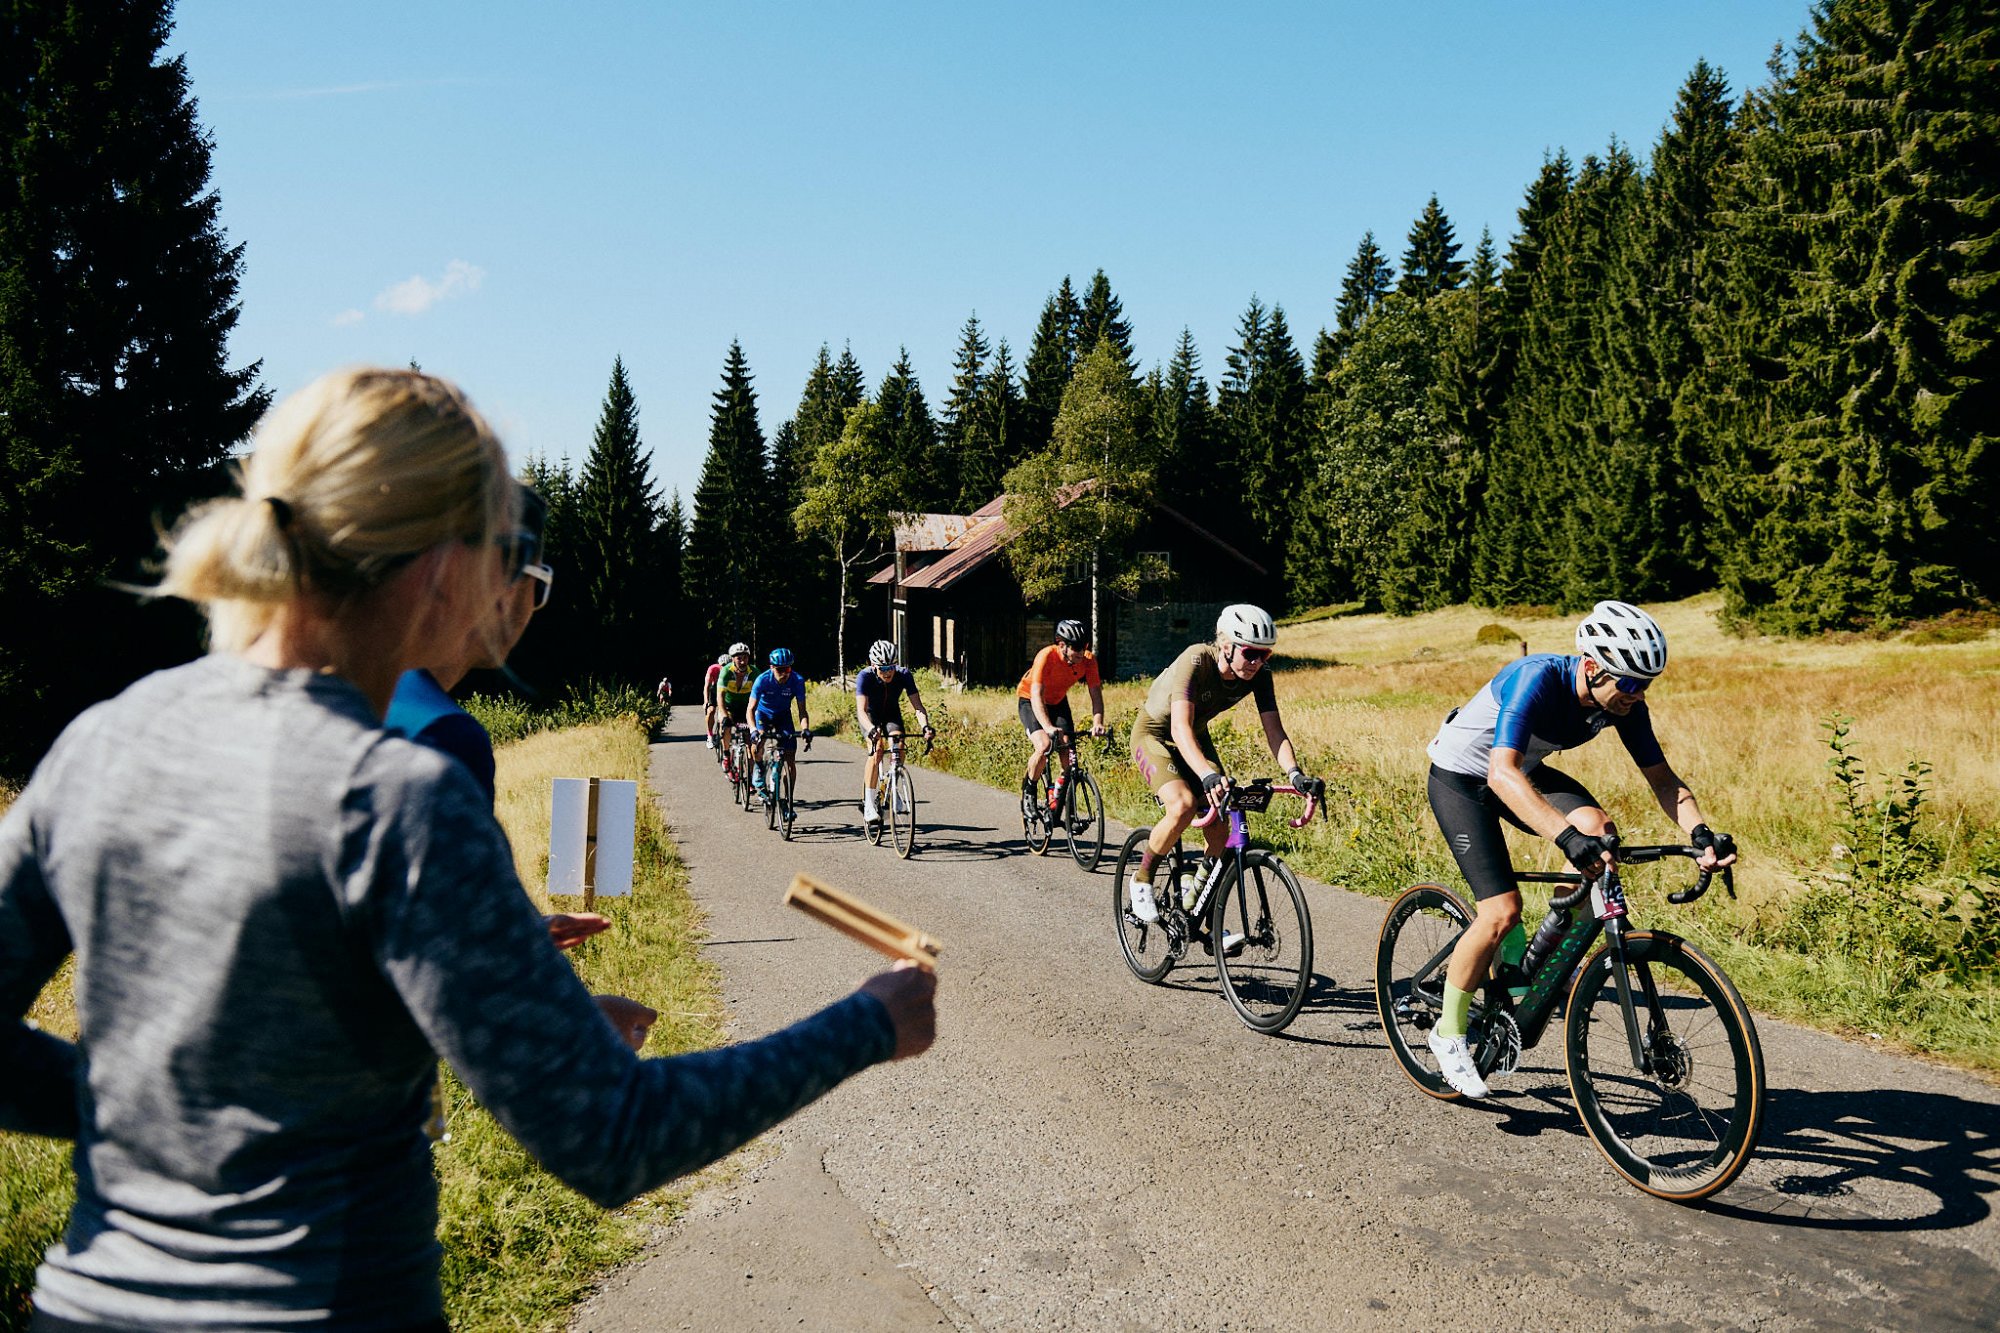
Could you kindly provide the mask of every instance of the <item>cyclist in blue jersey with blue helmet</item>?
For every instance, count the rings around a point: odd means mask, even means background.
[[[857,676],[855,682],[857,720],[867,746],[862,805],[865,826],[881,822],[875,792],[881,756],[886,745],[886,731],[904,731],[899,700],[907,694],[915,709],[920,728],[927,738],[934,734],[912,670],[899,665],[899,648],[892,639],[876,640],[869,649],[869,664]]]
[[[796,701],[799,732],[809,728],[805,681],[795,669],[793,652],[780,646],[769,653],[769,669],[759,675],[751,685],[749,708],[752,745],[759,745],[766,729],[776,729],[787,774],[796,782],[796,732],[791,728],[792,706]],[[753,784],[761,796],[763,790],[764,775],[760,765],[753,767]],[[787,810],[782,813],[788,820],[793,812]]]
[[[1504,972],[1518,968],[1526,947],[1521,898],[1499,821],[1553,841],[1579,873],[1595,877],[1612,863],[1604,839],[1616,831],[1612,819],[1580,783],[1543,762],[1551,754],[1582,745],[1607,729],[1616,731],[1662,808],[1703,852],[1699,863],[1705,871],[1735,862],[1734,841],[1709,829],[1691,791],[1668,764],[1655,737],[1645,693],[1666,667],[1666,636],[1650,614],[1626,602],[1602,601],[1577,626],[1575,655],[1537,653],[1509,664],[1462,707],[1452,711],[1429,746],[1428,801],[1478,905],[1476,918],[1461,938],[1447,967],[1443,1016],[1428,1038],[1444,1079],[1460,1094],[1477,1098],[1488,1094],[1465,1039],[1472,993],[1486,978],[1497,952]]]

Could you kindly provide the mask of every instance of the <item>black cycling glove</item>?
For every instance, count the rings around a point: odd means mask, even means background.
[[[1605,842],[1572,826],[1566,828],[1553,839],[1555,843],[1574,867],[1580,872],[1593,878],[1600,873],[1602,860],[1606,850]]]
[[[1204,792],[1212,798],[1220,791],[1228,786],[1230,781],[1226,774],[1220,771],[1214,771],[1202,777]]]
[[[1736,854],[1736,847],[1732,835],[1714,833],[1706,823],[1696,825],[1689,835],[1692,845],[1704,852],[1712,850],[1718,860],[1726,859]]]
[[[1287,776],[1290,785],[1303,794],[1315,799],[1323,799],[1325,788],[1325,780],[1308,776],[1302,768],[1294,767]]]

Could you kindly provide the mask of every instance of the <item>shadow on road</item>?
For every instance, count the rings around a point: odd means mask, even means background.
[[[1777,1088],[1769,1094],[1757,1160],[1780,1162],[1795,1168],[1765,1186],[1731,1189],[1725,1200],[1705,1205],[1711,1212],[1787,1226],[1870,1232],[1946,1230],[1976,1223],[1992,1213],[1991,1196],[2000,1191],[2000,1118],[1993,1105],[1943,1094],[1893,1089],[1827,1092]],[[1839,1204],[1859,1180],[1891,1182],[1910,1200],[1902,1216],[1867,1216]]]

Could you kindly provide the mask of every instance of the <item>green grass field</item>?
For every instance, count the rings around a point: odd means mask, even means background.
[[[1716,827],[1734,833],[1744,849],[1736,902],[1714,891],[1695,909],[1668,906],[1661,872],[1648,867],[1628,879],[1641,921],[1691,937],[1721,961],[1755,1007],[1832,1030],[1874,1034],[1990,1074],[2000,1070],[2000,977],[1995,971],[1994,931],[2000,928],[2000,635],[1976,617],[1887,637],[1845,636],[1808,640],[1732,636],[1717,626],[1715,595],[1654,608],[1672,645],[1669,671],[1650,696],[1662,745]],[[1276,663],[1280,707],[1308,769],[1330,779],[1329,819],[1297,833],[1268,816],[1253,831],[1317,878],[1385,898],[1418,881],[1462,886],[1424,800],[1425,747],[1444,715],[1521,652],[1572,651],[1573,616],[1456,608],[1410,617],[1334,613],[1281,629]],[[1016,787],[1026,756],[1011,690],[960,691],[926,677],[925,694],[945,722],[930,764],[1005,788]],[[1608,740],[1557,760],[1604,801],[1630,843],[1679,840],[1620,747]],[[1112,813],[1130,823],[1152,823],[1156,809],[1121,747],[1093,761]],[[1227,766],[1240,776],[1278,775],[1247,705],[1214,728]],[[1847,743],[1866,771],[1854,815],[1833,775],[1825,719],[1836,710],[1852,718]],[[1106,688],[1107,712],[1123,742],[1148,682],[1122,682]],[[1924,797],[1910,820],[1891,809],[1911,761],[1927,763]],[[851,729],[852,703],[828,685],[812,700],[815,719]],[[1521,868],[1560,869],[1555,848],[1512,834]],[[1996,904],[1967,923],[1952,919],[1982,886]],[[1530,925],[1542,909],[1530,892]]]
[[[608,1214],[548,1176],[448,1077],[449,1140],[436,1149],[448,1319],[455,1330],[555,1330],[566,1326],[568,1311],[606,1269],[636,1253],[651,1226],[677,1214],[692,1188],[684,1181]],[[720,1008],[715,974],[698,953],[702,919],[687,892],[685,872],[652,802],[641,801],[633,896],[598,903],[614,926],[569,954],[591,990],[638,998],[661,1012],[645,1053],[655,1055],[705,1048],[720,1042]],[[584,774],[644,780],[647,760],[647,737],[642,725],[619,720],[535,734],[498,750],[498,812],[513,844],[523,881],[544,911],[552,906],[538,888],[546,879],[549,778]],[[25,1329],[34,1267],[62,1230],[74,1195],[67,1143],[0,1133],[0,1333]],[[30,1015],[50,1031],[73,1034],[67,966],[38,1000]],[[575,911],[576,899],[555,904]]]

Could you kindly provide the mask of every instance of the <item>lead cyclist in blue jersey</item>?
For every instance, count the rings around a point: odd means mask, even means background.
[[[797,705],[799,731],[809,729],[805,681],[795,669],[792,651],[781,647],[772,650],[769,656],[770,667],[755,679],[750,690],[749,712],[752,746],[760,744],[764,731],[775,728],[787,773],[796,782],[796,734],[791,725],[793,702]],[[753,786],[763,795],[764,775],[760,764],[753,767]],[[779,793],[770,793],[775,800]]]
[[[1666,667],[1666,637],[1650,615],[1627,602],[1599,602],[1576,628],[1576,655],[1536,654],[1511,662],[1462,707],[1452,711],[1429,746],[1428,799],[1460,870],[1477,899],[1477,917],[1461,938],[1447,966],[1443,1016],[1428,1037],[1443,1076],[1460,1094],[1475,1098],[1488,1095],[1465,1039],[1472,993],[1486,978],[1497,951],[1504,972],[1518,967],[1526,947],[1521,898],[1499,821],[1553,841],[1579,873],[1595,877],[1611,864],[1604,838],[1616,832],[1613,821],[1581,783],[1543,763],[1550,754],[1583,745],[1606,729],[1615,730],[1663,809],[1687,833],[1705,871],[1735,862],[1734,841],[1709,829],[1691,791],[1669,766],[1654,735],[1645,693]]]

